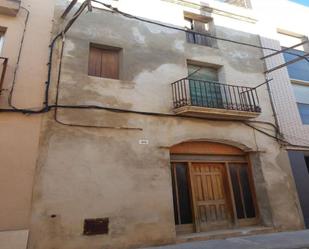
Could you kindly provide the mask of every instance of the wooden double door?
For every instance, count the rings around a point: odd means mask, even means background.
[[[254,203],[252,192],[252,188],[247,164],[228,163],[188,162],[179,162],[177,163],[172,163],[173,189],[175,218],[176,223],[176,227],[179,233],[200,232],[204,232],[213,230],[226,229],[241,225],[245,219],[244,224],[249,224],[251,220],[253,224],[256,220],[256,209]]]

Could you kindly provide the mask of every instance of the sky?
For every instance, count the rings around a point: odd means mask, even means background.
[[[293,2],[294,2],[307,6],[309,6],[309,0],[289,0]]]

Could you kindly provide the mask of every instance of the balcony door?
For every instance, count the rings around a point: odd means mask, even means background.
[[[196,65],[188,64],[189,85],[190,91],[191,104],[194,106],[200,106],[212,108],[223,108],[223,103],[221,89],[220,84],[218,84],[218,73],[216,69],[209,67],[205,67]]]

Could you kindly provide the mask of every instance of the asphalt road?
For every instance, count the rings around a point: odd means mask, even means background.
[[[201,241],[165,246],[146,248],[143,249],[309,249],[309,230],[303,230],[301,231],[276,233],[244,237],[230,238],[222,240],[217,240]]]

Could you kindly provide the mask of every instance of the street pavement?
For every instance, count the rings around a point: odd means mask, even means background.
[[[145,249],[309,249],[309,230],[300,230],[302,231],[276,233],[260,235],[244,237],[237,237],[220,240],[216,240],[200,241],[178,244],[173,245],[156,247],[144,248]]]

